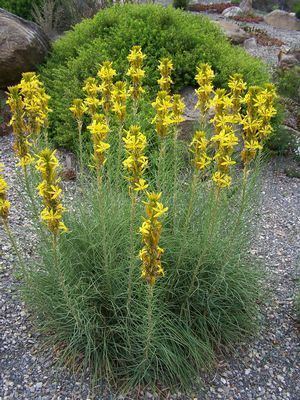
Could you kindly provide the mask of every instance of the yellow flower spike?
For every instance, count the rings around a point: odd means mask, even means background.
[[[184,121],[183,114],[185,109],[185,105],[180,95],[178,94],[177,94],[173,96],[172,107],[172,119],[174,124],[179,124]]]
[[[231,180],[232,180],[230,176],[219,171],[218,171],[214,173],[212,177],[213,182],[220,188],[225,188],[230,186],[231,184]]]
[[[162,225],[159,219],[162,216],[168,211],[168,208],[163,206],[163,204],[158,201],[161,197],[161,193],[147,193],[147,201],[144,201],[145,209],[147,217],[143,222],[139,230],[142,237],[143,248],[139,251],[139,257],[142,262],[141,269],[141,277],[146,280],[149,285],[153,286],[158,278],[164,276],[164,271],[161,262],[161,257],[164,251],[159,245],[160,238],[162,229]]]
[[[27,133],[36,144],[42,129],[47,128],[48,124],[48,114],[52,111],[49,107],[49,103],[50,97],[46,93],[44,87],[42,83],[34,72],[30,72],[26,73],[23,73],[21,81],[18,87],[23,100],[23,116],[25,127]]]
[[[60,182],[58,175],[59,162],[56,156],[56,152],[47,148],[38,153],[38,159],[36,163],[36,169],[41,173],[42,181],[37,187],[39,195],[41,196],[43,200],[44,208],[41,213],[41,219],[45,224],[50,232],[56,237],[59,233],[66,232],[67,229],[62,220],[63,214],[66,210],[61,203],[61,197],[62,191],[59,184]]]
[[[100,86],[99,87],[101,95],[101,103],[104,113],[107,115],[111,108],[111,101],[113,86],[114,86],[113,81],[114,76],[115,78],[116,72],[114,68],[113,70],[112,63],[113,62],[108,61],[104,61],[100,66],[100,68],[98,72],[98,77],[100,78],[101,82]]]
[[[243,94],[245,91],[247,87],[246,83],[245,83],[241,74],[236,73],[229,78],[228,86],[230,89],[229,97],[230,96],[232,100],[232,110],[234,114],[238,114],[240,112],[241,106],[243,99]]]
[[[212,158],[208,156],[207,150],[210,142],[206,137],[206,133],[203,131],[196,131],[190,145],[190,150],[193,154],[192,164],[193,164],[196,170],[204,170],[211,164]]]
[[[160,90],[164,91],[169,92],[170,90],[171,85],[173,82],[171,78],[171,73],[173,69],[173,64],[171,59],[167,58],[163,58],[159,63],[158,69],[161,75],[161,78],[157,81],[160,87]]]
[[[126,156],[127,156],[123,163],[124,168],[128,171],[128,175],[126,178],[129,182],[129,190],[138,192],[143,191],[149,186],[143,178],[144,173],[148,165],[148,159],[145,155],[145,149],[147,145],[147,141],[145,135],[141,133],[139,126],[131,126],[125,137],[123,139],[125,146]]]
[[[152,122],[155,126],[156,131],[158,135],[162,138],[166,137],[169,133],[169,127],[173,124],[172,105],[172,99],[170,95],[165,91],[160,91],[157,95],[155,102],[151,103],[156,112],[156,114]]]
[[[83,100],[81,99],[74,99],[72,103],[72,106],[69,108],[72,113],[73,113],[74,117],[77,121],[81,121],[84,115],[88,110],[88,107],[85,105]]]
[[[142,81],[145,75],[145,71],[143,69],[143,62],[146,57],[143,53],[140,46],[133,46],[127,58],[130,64],[129,68],[127,72],[127,76],[129,76],[131,80],[130,94],[135,102],[139,99],[144,92],[144,90],[142,87]]]
[[[90,77],[86,79],[84,83],[83,90],[86,94],[87,97],[97,97],[100,91],[100,89],[96,79],[92,77]]]
[[[106,143],[108,132],[109,134],[109,128],[105,116],[102,114],[96,114],[93,118],[92,122],[87,128],[90,132],[92,136],[92,139],[94,151],[93,159],[94,159],[95,166],[98,172],[104,165],[106,161],[106,154],[110,147],[110,144]]]
[[[123,124],[126,116],[126,106],[128,97],[128,93],[126,83],[121,81],[117,81],[113,87],[111,95],[112,95],[112,111],[115,113],[121,124]]]
[[[31,143],[28,139],[29,137],[27,133],[25,120],[24,115],[24,102],[21,94],[19,89],[19,85],[8,87],[8,96],[7,103],[11,109],[12,115],[10,122],[13,130],[14,140],[13,148],[19,160],[18,164],[24,169],[33,162],[33,158],[30,153]]]
[[[207,112],[210,107],[210,101],[213,91],[213,80],[215,75],[210,65],[205,63],[200,63],[197,68],[197,73],[195,79],[200,88],[196,89],[197,101],[196,108],[200,109],[202,119],[204,119]]]
[[[7,220],[10,208],[10,203],[7,198],[7,195],[8,185],[4,178],[2,173],[3,171],[3,164],[0,164],[0,216],[4,222],[5,221]]]

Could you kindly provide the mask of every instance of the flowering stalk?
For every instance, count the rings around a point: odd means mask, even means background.
[[[37,143],[42,130],[44,130],[45,137],[44,137],[46,145],[48,145],[48,137],[47,133],[48,121],[48,115],[51,110],[49,107],[50,96],[46,95],[45,89],[35,72],[27,72],[22,74],[22,78],[20,83],[18,86],[23,99],[24,109],[25,130],[31,138],[36,149],[37,147]]]
[[[197,101],[196,108],[198,108],[200,112],[200,119],[201,125],[205,124],[207,119],[207,113],[210,107],[210,99],[213,92],[213,81],[215,74],[210,65],[205,63],[201,63],[197,68],[197,73],[195,79],[200,88],[196,89]]]
[[[130,234],[130,242],[131,244],[130,253],[131,258],[134,253],[134,234],[135,220],[137,197],[138,193],[144,191],[148,186],[145,179],[143,177],[145,171],[148,165],[148,158],[144,155],[147,142],[145,135],[141,133],[139,126],[131,126],[123,140],[125,144],[125,150],[127,158],[123,161],[123,165],[129,174],[126,177],[129,183],[129,191],[131,199],[131,211]],[[131,300],[133,266],[134,262],[132,260],[129,271],[128,294],[127,307]]]
[[[85,92],[86,96],[84,102],[85,107],[86,105],[87,111],[87,113],[91,116],[92,120],[94,116],[98,113],[98,110],[101,105],[101,101],[98,97],[100,90],[99,86],[95,78],[91,77],[90,77],[86,79],[84,83],[83,90]]]
[[[83,117],[87,110],[88,110],[82,99],[74,99],[71,108],[70,106],[70,111],[72,112],[75,119],[77,123],[78,134],[79,150],[80,174],[82,178],[83,172],[83,154],[82,135]]]
[[[125,82],[119,81],[115,83],[112,92],[112,110],[116,115],[119,124],[118,145],[117,157],[118,163],[118,170],[120,173],[120,169],[122,154],[122,137],[123,131],[126,115],[126,110],[128,95],[127,87]]]
[[[156,280],[160,277],[164,276],[164,272],[161,261],[161,257],[164,251],[159,245],[160,238],[162,229],[162,225],[160,219],[168,210],[168,208],[163,206],[163,204],[159,201],[161,197],[161,193],[147,193],[147,201],[144,201],[146,216],[143,220],[142,226],[140,228],[140,233],[142,236],[142,242],[144,245],[139,254],[140,260],[142,261],[141,270],[141,277],[146,280],[148,287],[148,292],[147,299],[148,303],[147,320],[147,332],[144,352],[146,361],[148,358],[150,345],[153,333],[153,290]]]
[[[107,136],[109,132],[109,128],[105,116],[102,114],[94,114],[92,122],[87,128],[91,132],[92,139],[94,152],[93,157],[93,161],[97,174],[97,179],[100,193],[101,192],[103,173],[103,169],[106,162],[106,154],[110,147],[110,145],[106,142]]]
[[[2,174],[3,170],[3,164],[0,164],[0,220],[2,221],[4,229],[9,240],[13,248],[18,259],[20,265],[24,273],[25,269],[24,264],[22,257],[20,253],[15,239],[13,233],[12,233],[8,222],[8,218],[9,212],[11,205],[8,199],[7,198],[7,194],[8,186]]]
[[[173,64],[171,59],[167,58],[163,58],[159,63],[158,69],[160,73],[161,76],[159,80],[157,81],[159,85],[161,91],[171,92],[170,91],[170,87],[173,82],[171,78],[171,73],[173,69]]]
[[[165,91],[158,91],[156,99],[152,104],[152,105],[156,112],[156,114],[152,121],[155,126],[155,129],[159,139],[159,148],[158,169],[157,173],[158,177],[158,187],[164,187],[164,183],[162,178],[164,174],[164,162],[166,150],[166,146],[165,139],[169,135],[170,131],[169,127],[173,124],[172,105],[172,99],[170,95]]]
[[[130,64],[130,65],[126,75],[130,77],[131,81],[130,93],[133,99],[133,109],[135,116],[138,109],[138,102],[141,96],[144,92],[144,89],[142,87],[142,81],[145,75],[145,71],[143,69],[143,62],[146,56],[143,54],[140,46],[133,46],[127,58]]]
[[[177,149],[178,139],[178,125],[184,121],[183,114],[185,107],[185,105],[182,100],[180,95],[177,94],[173,96],[172,107],[172,118],[174,127],[173,140],[173,175],[174,179],[173,188],[174,193],[173,198],[173,226],[175,227],[176,206],[177,196],[177,189],[178,175],[177,177],[178,169],[178,153]]]
[[[25,110],[24,99],[21,94],[18,85],[8,88],[8,98],[7,103],[11,110],[12,116],[9,124],[12,126],[14,139],[13,149],[19,161],[17,165],[22,168],[25,186],[28,197],[29,196],[34,216],[37,221],[39,220],[39,215],[29,181],[28,168],[34,161],[34,157],[31,155],[32,141],[26,129],[26,122],[24,116]]]
[[[105,61],[101,66],[100,64],[100,68],[98,72],[98,77],[100,78],[101,82],[99,86],[99,88],[101,95],[101,105],[107,121],[108,124],[109,122],[109,112],[111,108],[112,104],[111,98],[112,96],[112,92],[114,84],[113,83],[113,79],[116,74],[116,72],[112,67],[112,62],[108,61]]]

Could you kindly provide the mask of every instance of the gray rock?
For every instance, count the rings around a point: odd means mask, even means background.
[[[225,9],[222,13],[222,15],[225,17],[232,17],[240,15],[243,12],[241,8],[236,6],[235,6]]]
[[[31,71],[36,69],[37,65],[43,61],[50,47],[48,39],[39,26],[31,22],[25,20],[0,8],[0,88],[5,88],[9,85],[17,83],[21,76],[22,72]]]
[[[256,49],[257,45],[257,41],[256,41],[255,37],[251,37],[253,38],[246,39],[243,44],[244,48],[247,50],[249,50]]]
[[[221,20],[217,21],[215,21],[220,27],[223,31],[229,40],[234,44],[240,44],[244,43],[244,41],[250,37],[250,35],[242,29],[241,29],[237,23]]]
[[[239,6],[243,12],[248,13],[252,11],[252,0],[242,0],[242,1]]]
[[[284,69],[288,69],[298,65],[300,65],[300,48],[296,49],[289,49],[285,51],[281,49],[278,55],[278,64],[280,68]]]
[[[287,11],[279,10],[275,10],[265,16],[265,22],[274,27],[285,30],[296,30],[296,31],[300,30],[300,20],[296,18],[295,14],[286,12]]]

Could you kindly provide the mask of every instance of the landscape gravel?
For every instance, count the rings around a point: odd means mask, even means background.
[[[267,303],[262,306],[261,328],[258,336],[238,347],[232,355],[220,360],[213,373],[201,375],[204,382],[204,388],[188,395],[180,394],[166,397],[170,399],[217,399],[298,400],[300,396],[299,343],[296,317],[293,303],[296,287],[296,265],[299,260],[300,198],[300,180],[296,178],[288,178],[283,171],[288,163],[288,159],[273,159],[265,166],[261,208],[258,214],[259,232],[253,243],[250,254],[257,257],[266,273],[266,285],[270,295]],[[35,330],[33,317],[20,297],[20,283],[16,268],[16,258],[0,227],[0,400],[66,400],[111,399],[115,398],[106,388],[99,385],[94,392],[89,391],[88,370],[83,377],[72,373],[59,364],[54,350],[45,348],[42,338]],[[22,196],[16,165],[16,161],[12,149],[12,136],[0,137],[1,162],[5,164],[5,176],[10,186],[9,198],[12,204],[10,223],[29,265],[34,255],[35,236],[33,226],[28,217]],[[70,200],[75,194],[75,182],[68,182],[63,185]],[[151,393],[145,393],[141,396],[133,395],[127,399],[151,398]]]
[[[211,19],[218,21],[219,20],[227,20],[233,23],[237,23],[241,28],[247,27],[261,30],[267,33],[271,38],[275,38],[281,40],[284,44],[281,46],[264,46],[257,44],[254,48],[246,49],[247,52],[256,57],[260,58],[266,62],[272,67],[278,64],[278,55],[280,50],[285,51],[289,49],[299,48],[300,44],[300,31],[287,30],[276,28],[262,21],[258,23],[252,23],[238,22],[228,18],[226,18],[219,14],[213,13],[203,13]]]

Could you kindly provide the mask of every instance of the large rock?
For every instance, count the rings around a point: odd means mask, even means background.
[[[242,0],[242,1],[239,5],[239,6],[244,13],[250,13],[252,10],[252,0]]]
[[[293,49],[289,49],[287,50],[281,49],[278,55],[278,61],[279,67],[283,69],[287,69],[292,68],[296,66],[300,66],[300,48],[295,48]]]
[[[222,13],[223,16],[226,17],[234,17],[242,14],[243,12],[241,8],[240,7],[232,6],[233,7],[226,8]]]
[[[300,20],[296,18],[294,14],[281,10],[275,10],[265,16],[265,22],[272,26],[276,28],[287,30],[300,30]]]
[[[39,26],[14,15],[0,8],[0,88],[5,88],[9,85],[17,83],[20,79],[22,72],[31,71],[36,69],[37,65],[43,61],[50,47],[48,39]]]
[[[240,44],[244,43],[244,41],[250,37],[250,35],[242,29],[240,28],[238,24],[232,22],[221,20],[217,21],[215,21],[220,27],[228,38],[233,44]]]

